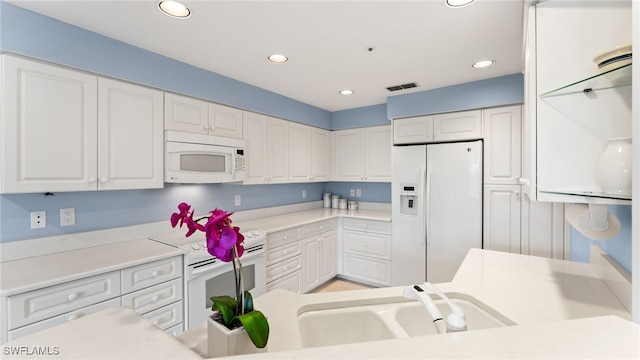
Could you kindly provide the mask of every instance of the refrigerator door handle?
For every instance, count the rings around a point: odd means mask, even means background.
[[[424,229],[425,229],[426,244],[428,248],[431,244],[431,238],[430,234],[431,226],[431,169],[429,165],[427,165],[426,172],[426,183],[423,188],[427,192],[423,198],[425,199],[424,204],[424,213],[423,211],[425,221],[425,225]]]

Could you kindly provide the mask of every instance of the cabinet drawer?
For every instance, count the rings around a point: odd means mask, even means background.
[[[288,244],[274,248],[269,249],[267,252],[267,256],[266,265],[269,266],[298,255],[302,255],[302,245],[300,241],[294,243]]]
[[[302,229],[299,227],[280,231],[267,235],[267,248],[271,248],[290,243],[302,239]]]
[[[9,311],[8,328],[13,329],[62,314],[89,306],[121,295],[120,273],[117,271],[95,276],[20,294],[9,297],[7,302]]]
[[[177,256],[170,258],[156,261],[132,267],[122,270],[122,285],[124,294],[138,290],[170,280],[181,277],[182,275],[182,256]]]
[[[183,301],[177,301],[177,302],[170,304],[155,310],[148,312],[142,316],[150,321],[151,321],[153,325],[163,330],[168,329],[178,324],[183,322]]]
[[[299,270],[287,275],[267,284],[267,290],[269,291],[275,289],[284,289],[298,294],[302,293],[302,287],[303,289],[302,280],[302,272],[303,271]]]
[[[302,269],[302,256],[300,255],[295,257],[267,267],[267,282],[270,282],[292,272]]]
[[[304,226],[303,231],[303,238],[319,234],[323,232],[329,231],[334,229],[336,225],[336,220],[327,220],[314,223]]]
[[[61,315],[26,326],[13,330],[9,331],[8,336],[9,336],[8,340],[11,341],[27,335],[29,335],[39,331],[69,322],[87,315],[101,311],[105,309],[120,306],[120,298],[115,298],[97,304]]]
[[[378,233],[391,235],[391,222],[385,221],[379,221],[358,219],[345,218],[343,221],[343,229]]]
[[[345,251],[362,255],[374,257],[387,260],[391,260],[391,236],[382,234],[370,233],[365,233],[356,231],[346,230],[344,233],[344,249]]]
[[[182,283],[181,279],[176,279],[132,293],[122,296],[122,306],[128,307],[134,310],[139,314],[143,314],[176,301],[182,300]]]
[[[166,333],[174,337],[184,332],[183,325],[183,323],[181,323],[164,330],[165,332]]]
[[[391,264],[389,261],[372,259],[365,258],[347,254],[345,256],[345,276],[368,283],[380,285],[391,285]]]

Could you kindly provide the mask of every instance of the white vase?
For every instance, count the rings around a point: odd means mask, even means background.
[[[230,330],[225,326],[214,320],[210,315],[207,319],[208,324],[207,326],[208,354],[209,358],[266,352],[268,347],[262,348],[257,348],[252,342],[243,326],[236,329]]]
[[[599,158],[596,167],[596,179],[600,184],[604,193],[616,195],[631,196],[632,184],[632,151],[631,138],[615,138],[606,140],[606,147]]]

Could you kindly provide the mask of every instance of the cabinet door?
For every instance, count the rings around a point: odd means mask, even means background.
[[[288,182],[288,176],[289,140],[288,136],[289,122],[281,119],[269,118],[268,127],[267,152],[267,162],[268,182],[271,183],[284,183]]]
[[[267,151],[267,131],[268,117],[263,115],[249,112],[244,112],[244,122],[246,146],[245,148],[246,152],[245,157],[246,171],[245,184],[260,184],[266,182],[267,178],[266,167]]]
[[[364,129],[355,129],[351,130],[339,130],[334,132],[335,149],[334,158],[334,180],[341,181],[362,181],[364,176]]]
[[[421,144],[431,142],[433,141],[433,123],[434,115],[427,115],[425,116],[413,117],[393,120],[393,144]]]
[[[180,95],[169,93],[165,93],[165,130],[172,130],[179,131],[202,134],[209,134],[208,115],[208,104],[206,101]]]
[[[311,165],[312,155],[311,132],[311,127],[303,124],[291,123],[289,126],[289,182],[307,182],[311,180]]]
[[[335,230],[330,232],[321,233],[319,241],[320,247],[319,256],[320,254],[319,264],[320,268],[319,273],[321,283],[331,279],[337,274],[337,238]]]
[[[316,128],[312,128],[311,131],[311,171],[312,181],[321,182],[328,181],[331,179],[332,159],[332,136],[330,131]]]
[[[239,139],[243,139],[243,111],[239,109],[217,104],[209,103],[208,117],[209,133],[211,135]]]
[[[538,201],[530,201],[527,196],[523,194],[522,199],[522,207],[521,254],[545,257],[559,259],[569,259],[569,253],[565,254],[565,250],[564,229],[565,225],[564,212],[564,204]]]
[[[513,106],[487,109],[483,110],[484,132],[484,182],[487,184],[504,184],[519,185],[521,178],[521,106]]]
[[[483,248],[491,250],[510,252],[519,254],[521,250],[520,238],[521,224],[521,193],[520,186],[516,185],[485,185],[484,190],[484,205]]]
[[[99,82],[98,143],[99,162],[98,177],[98,189],[103,190],[159,188],[163,188],[163,95],[161,91],[110,79],[100,78]]]
[[[0,189],[2,193],[21,193],[55,191],[79,191],[96,189],[97,157],[97,80],[96,76],[7,55],[2,55],[2,94],[0,110],[2,118],[1,149],[2,153]]]
[[[434,115],[434,141],[466,140],[482,138],[482,114],[480,110],[474,110],[470,111],[466,111]]]
[[[319,234],[303,240],[303,294],[318,286],[320,283],[319,261],[320,256],[319,251]]]
[[[391,154],[392,142],[391,125],[386,126],[381,126],[365,128],[365,144],[364,148],[365,168],[364,180],[376,182],[391,182]]]

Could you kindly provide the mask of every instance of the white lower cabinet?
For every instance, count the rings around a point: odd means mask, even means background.
[[[267,258],[266,262],[267,280],[267,290],[280,288],[299,293],[308,292],[331,279],[337,274],[337,238],[336,233],[337,219],[329,219],[269,234],[267,238]]]
[[[391,222],[356,219],[343,219],[342,239],[343,255],[343,277],[360,282],[378,286],[391,286]]]
[[[182,331],[183,314],[182,273],[182,255],[127,268],[51,286],[6,297],[7,307],[7,319],[3,324],[6,328],[9,341],[112,307],[125,306],[133,309],[144,317],[149,319],[162,330]]]

